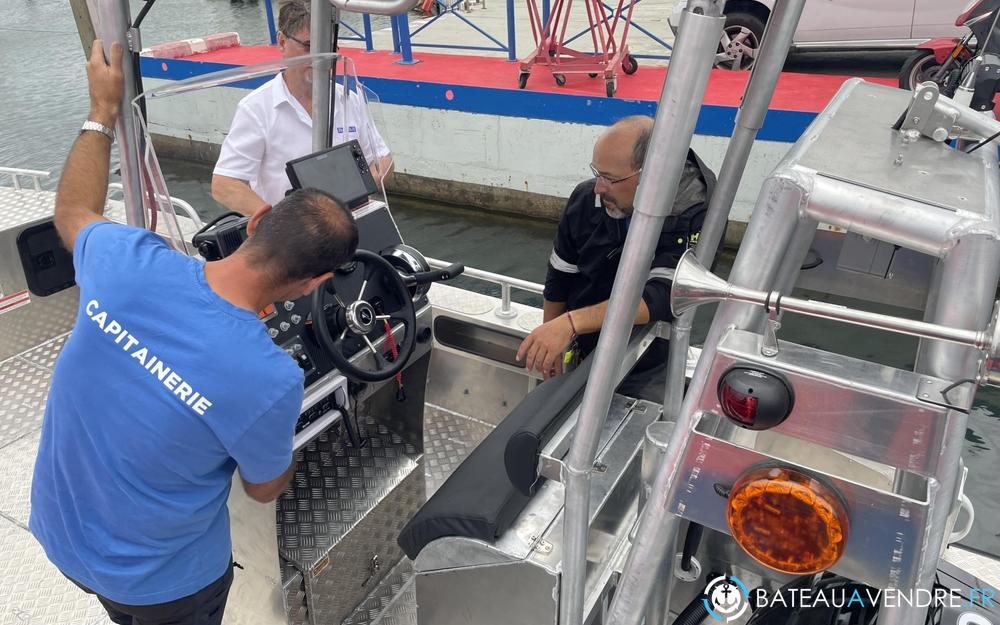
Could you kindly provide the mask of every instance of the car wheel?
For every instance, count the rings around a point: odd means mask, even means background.
[[[899,88],[907,90],[912,90],[921,83],[932,79],[940,68],[941,64],[936,59],[933,52],[929,50],[918,50],[909,56],[901,69],[899,77]]]
[[[757,16],[749,12],[735,11],[726,15],[726,21],[723,34],[715,61],[716,67],[734,70],[747,70],[752,68],[760,49],[766,23]]]

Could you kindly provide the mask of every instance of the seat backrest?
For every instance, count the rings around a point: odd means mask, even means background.
[[[463,462],[401,531],[397,542],[409,558],[415,559],[424,546],[438,538],[446,536],[463,536],[492,542],[510,527],[529,500],[536,478],[538,452],[544,444],[547,435],[555,430],[570,413],[582,394],[592,358],[588,358],[585,363],[569,374],[552,378],[533,389]],[[517,478],[518,487],[512,482],[509,472]]]

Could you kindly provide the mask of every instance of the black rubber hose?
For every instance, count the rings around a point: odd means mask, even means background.
[[[691,572],[691,560],[698,550],[703,536],[704,527],[696,523],[692,522],[688,526],[682,552],[682,558],[680,566],[684,572]]]
[[[700,625],[709,614],[708,610],[705,605],[706,598],[704,594],[699,594],[684,608],[672,625]]]

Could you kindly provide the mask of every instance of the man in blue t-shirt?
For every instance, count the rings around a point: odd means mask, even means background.
[[[329,270],[353,256],[359,238],[352,215],[334,199],[316,190],[296,191],[273,207],[265,206],[249,219],[247,241],[227,259],[206,264],[171,249],[156,233],[108,222],[103,216],[112,133],[122,96],[122,47],[114,43],[109,66],[96,40],[87,68],[92,111],[68,158],[59,186],[54,221],[63,243],[72,251],[81,298],[76,325],[57,361],[51,383],[32,486],[30,528],[52,562],[84,591],[97,595],[114,623],[144,625],[168,623],[208,625],[221,622],[232,574],[227,500],[234,471],[238,469],[245,492],[261,503],[275,500],[293,473],[292,440],[303,393],[302,371],[271,341],[256,312],[275,301],[294,299],[310,292],[331,275]]]

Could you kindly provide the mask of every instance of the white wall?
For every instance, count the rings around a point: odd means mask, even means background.
[[[424,177],[503,188],[565,198],[578,182],[588,177],[592,146],[603,127],[543,120],[469,113],[400,105],[381,104],[373,106],[373,117],[395,156],[397,171]],[[236,88],[215,88],[150,102],[150,132],[215,144],[221,143],[228,129],[236,104],[249,91]],[[761,183],[791,145],[786,143],[759,141],[755,146],[736,199],[736,205],[731,218],[737,221],[747,221]],[[729,137],[695,135],[693,147],[711,168],[719,173]],[[147,80],[149,87],[170,81]]]

